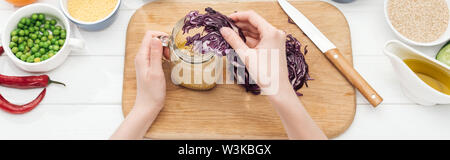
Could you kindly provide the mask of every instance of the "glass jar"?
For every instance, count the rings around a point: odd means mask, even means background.
[[[190,89],[197,90],[210,90],[216,86],[217,78],[216,70],[218,61],[222,59],[212,52],[203,54],[197,54],[192,51],[189,47],[185,47],[186,37],[181,30],[184,23],[184,18],[183,20],[178,21],[174,28],[170,37],[169,43],[166,43],[170,49],[170,62],[171,78],[173,83]]]

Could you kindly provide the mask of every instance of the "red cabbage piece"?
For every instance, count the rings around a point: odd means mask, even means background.
[[[204,27],[203,34],[199,33],[186,39],[187,41],[186,46],[194,45],[194,50],[200,53],[213,52],[219,55],[226,56],[233,67],[231,68],[234,75],[238,82],[245,82],[241,84],[243,85],[246,91],[258,95],[262,92],[260,88],[257,84],[250,82],[254,82],[250,76],[248,70],[245,69],[245,73],[238,73],[238,68],[246,66],[243,63],[238,57],[235,52],[232,52],[232,48],[220,34],[220,28],[225,27],[233,28],[245,42],[246,40],[244,35],[240,28],[235,25],[233,20],[209,7],[205,9],[206,13],[201,15],[198,11],[191,11],[185,18],[183,29],[184,34],[189,33],[190,30],[195,28]],[[309,75],[309,69],[304,56],[308,51],[306,46],[302,49],[302,45],[296,38],[289,34],[286,40],[286,52],[287,64],[289,75],[289,79],[295,91],[299,91],[305,84],[308,88],[307,81],[311,79]],[[301,92],[296,95],[302,96]]]
[[[198,53],[202,53],[213,52],[219,55],[226,56],[232,48],[225,40],[220,33],[220,29],[223,27],[227,27],[235,29],[239,34],[241,38],[245,41],[245,37],[241,30],[235,25],[233,20],[209,7],[205,9],[206,13],[201,15],[198,11],[192,11],[185,17],[183,29],[183,34],[189,33],[189,31],[195,28],[204,27],[203,34],[198,33],[193,36],[187,37],[187,41],[185,45],[186,46],[194,45],[194,51]]]
[[[294,37],[290,34],[288,36],[287,34],[286,47],[286,53],[287,63],[289,75],[289,79],[295,91],[297,91],[303,87],[305,85],[308,87],[307,81],[311,79],[309,75],[309,68],[308,63],[307,65],[304,55],[308,54],[307,46],[305,46],[303,52],[302,51],[302,44]],[[297,93],[300,97],[303,94]]]

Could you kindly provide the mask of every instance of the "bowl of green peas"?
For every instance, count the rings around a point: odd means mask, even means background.
[[[2,43],[9,58],[20,68],[29,72],[47,72],[56,68],[64,62],[73,48],[84,48],[84,43],[82,40],[70,37],[70,25],[68,20],[60,10],[50,5],[44,4],[32,4],[17,10],[9,19],[5,28],[1,35]]]

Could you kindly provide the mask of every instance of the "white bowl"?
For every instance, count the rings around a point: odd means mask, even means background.
[[[56,68],[62,64],[66,59],[73,47],[78,48],[83,48],[84,44],[83,40],[76,39],[71,37],[71,31],[70,24],[68,20],[61,11],[54,7],[50,5],[37,3],[29,5],[18,10],[11,16],[7,22],[5,27],[1,35],[2,43],[4,47],[5,52],[14,64],[20,68],[26,71],[31,72],[47,72]],[[58,24],[63,26],[66,30],[66,42],[60,50],[52,57],[44,61],[37,63],[28,63],[23,61],[19,59],[14,55],[9,47],[10,41],[10,34],[16,27],[21,18],[30,16],[34,13],[42,13],[49,17],[55,18],[57,20]]]
[[[399,32],[397,30],[392,24],[388,14],[388,4],[389,0],[385,0],[384,3],[384,9],[385,19],[386,19],[388,24],[390,27],[394,32],[402,41],[411,45],[418,46],[434,46],[442,44],[450,40],[450,23],[449,24],[445,33],[438,39],[434,41],[430,42],[417,42],[410,39],[406,37]],[[450,0],[446,0],[448,6],[449,3],[450,5]],[[450,20],[448,21],[450,22]]]
[[[69,12],[68,13],[67,0],[60,0],[60,7],[63,12],[71,21],[79,26],[79,27],[88,31],[96,31],[105,29],[113,23],[117,17],[121,3],[121,0],[118,0],[116,5],[114,9],[109,15],[102,19],[98,20],[94,22],[86,22],[78,20],[71,16]]]

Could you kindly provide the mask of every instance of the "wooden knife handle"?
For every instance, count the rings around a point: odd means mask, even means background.
[[[324,53],[327,57],[350,82],[353,86],[357,88],[368,101],[375,107],[379,105],[383,100],[381,96],[370,86],[367,82],[353,67],[345,58],[340,52],[338,49],[332,49]]]

